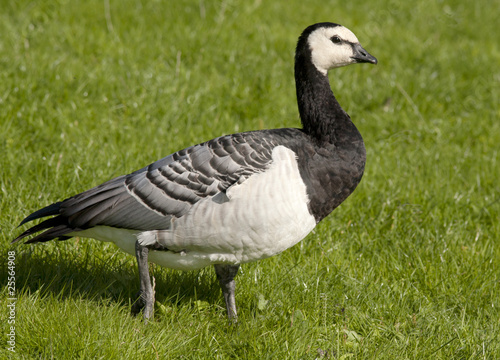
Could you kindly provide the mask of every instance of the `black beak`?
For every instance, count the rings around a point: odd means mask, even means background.
[[[377,64],[377,59],[366,51],[358,42],[357,44],[353,44],[352,49],[353,47],[353,53],[352,59],[356,60],[357,63],[368,63]]]

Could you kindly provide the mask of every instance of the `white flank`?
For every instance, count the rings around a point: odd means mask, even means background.
[[[172,228],[168,230],[157,230],[141,232],[101,226],[86,230],[72,235],[86,236],[105,241],[111,241],[128,253],[134,254],[134,246],[137,239],[144,245],[150,245],[157,242],[165,247],[170,251],[150,251],[149,260],[162,266],[176,269],[187,270],[201,268],[211,264],[223,263],[236,264],[254,261],[275,255],[294,245],[305,237],[317,225],[314,217],[309,213],[306,189],[299,172],[295,153],[284,146],[278,146],[272,152],[273,161],[269,169],[237,183],[226,191],[226,196],[219,194],[196,203],[186,215],[172,221]]]
[[[132,230],[117,228],[106,226],[97,226],[85,230],[68,234],[68,235],[73,236],[78,236],[91,238],[102,241],[107,242],[113,242],[124,251],[130,254],[135,256],[135,243],[137,239],[138,230]]]

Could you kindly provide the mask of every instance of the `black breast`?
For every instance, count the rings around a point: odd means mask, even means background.
[[[315,141],[305,142],[294,150],[298,155],[299,170],[306,186],[309,199],[309,210],[318,222],[327,216],[347,198],[355,189],[361,180],[365,168],[366,154],[363,139],[353,123],[349,121],[341,132],[337,133],[338,137],[334,143],[325,143],[319,144]]]

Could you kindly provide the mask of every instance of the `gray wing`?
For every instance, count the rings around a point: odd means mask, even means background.
[[[203,198],[223,192],[233,184],[251,175],[265,170],[270,165],[272,149],[276,144],[274,135],[263,141],[262,133],[257,136],[250,132],[221,137],[177,152],[129,175],[121,176],[66,200],[60,203],[59,214],[66,219],[73,229],[83,229],[99,225],[141,230],[162,229],[169,228],[172,217],[178,218],[187,213],[192,206]]]

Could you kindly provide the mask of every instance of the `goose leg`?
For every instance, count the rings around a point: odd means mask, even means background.
[[[240,266],[241,265],[228,265],[218,264],[214,266],[216,275],[221,287],[225,301],[229,320],[237,321],[237,312],[235,302],[235,283],[234,278],[236,275]]]
[[[131,313],[136,316],[142,309],[145,322],[151,317],[153,313],[155,293],[154,290],[154,285],[152,286],[149,274],[148,261],[148,255],[149,249],[141,245],[137,241],[135,245],[135,249],[138,266],[140,282],[140,289],[136,296],[137,298],[132,306]]]

